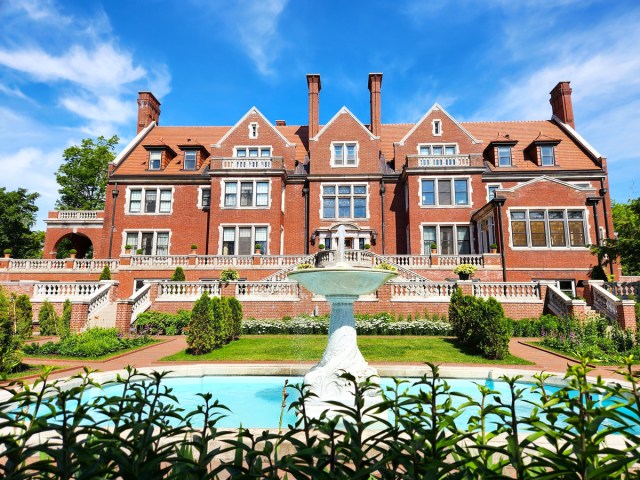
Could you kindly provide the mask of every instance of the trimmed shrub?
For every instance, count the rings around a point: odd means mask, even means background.
[[[543,337],[550,331],[557,329],[558,325],[558,317],[551,315],[543,315],[538,318],[524,319],[518,320],[508,319],[509,329],[511,337]]]
[[[0,289],[0,373],[9,373],[19,365],[21,361],[21,357],[19,351],[19,341],[13,330],[14,326],[10,314],[10,303],[9,299],[2,289]]]
[[[237,340],[240,336],[242,332],[242,325],[243,315],[242,306],[240,302],[234,297],[230,297],[228,300],[231,311],[232,319],[232,340]]]
[[[191,319],[189,311],[179,310],[176,314],[153,311],[147,311],[138,315],[134,324],[138,333],[143,333],[151,335],[181,335],[188,325]]]
[[[191,320],[189,324],[189,331],[187,337],[187,343],[191,354],[200,355],[212,351],[216,346],[212,319],[211,314],[211,299],[205,291],[200,298],[195,303],[191,315]]]
[[[222,317],[223,321],[222,324],[221,335],[223,339],[223,344],[229,343],[233,338],[233,316],[231,308],[229,302],[229,298],[225,297],[222,297],[221,302],[223,316]]]
[[[33,314],[31,301],[27,295],[23,294],[12,299],[14,303],[16,334],[22,339],[27,339],[32,337],[33,329]]]
[[[213,335],[213,342],[214,348],[221,347],[225,342],[225,327],[224,325],[225,321],[224,317],[223,300],[219,297],[212,297],[210,304],[210,312]]]
[[[40,327],[40,335],[57,335],[58,333],[57,329],[58,325],[58,317],[53,306],[49,301],[45,300],[42,304],[39,312],[38,319]]]
[[[477,345],[477,341],[473,337],[478,330],[478,313],[476,298],[472,296],[463,295],[461,289],[457,288],[451,296],[449,308],[449,321],[451,325],[453,333],[463,345]]]
[[[111,280],[111,274],[110,269],[108,265],[105,265],[100,275],[99,280]]]
[[[184,271],[182,267],[178,266],[177,266],[171,278],[171,281],[185,281],[186,279]]]
[[[504,310],[501,304],[495,298],[491,297],[486,300],[479,298],[477,300],[478,308],[482,310],[481,320],[478,325],[480,329],[477,348],[485,359],[502,359],[509,355],[509,326],[504,314]]]
[[[63,311],[62,315],[58,320],[58,332],[61,339],[65,339],[67,337],[72,333],[70,328],[72,311],[72,303],[68,298],[63,305]]]

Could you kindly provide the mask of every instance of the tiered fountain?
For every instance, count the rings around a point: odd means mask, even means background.
[[[309,291],[324,296],[331,306],[331,311],[328,343],[322,358],[304,377],[304,382],[317,397],[309,411],[310,416],[318,417],[325,409],[332,408],[325,402],[338,401],[346,405],[353,404],[353,388],[341,375],[346,372],[354,376],[357,382],[379,378],[376,369],[368,365],[358,348],[354,316],[354,302],[362,295],[374,292],[387,281],[397,274],[391,271],[372,268],[354,267],[345,262],[344,242],[346,229],[341,225],[338,229],[338,245],[335,264],[330,267],[299,270],[289,273],[290,278],[298,282]],[[372,403],[376,398],[368,398]]]

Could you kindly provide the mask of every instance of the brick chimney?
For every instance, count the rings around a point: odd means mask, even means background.
[[[138,92],[138,98],[137,102],[138,106],[138,113],[137,134],[151,123],[155,121],[157,125],[159,123],[160,109],[160,103],[154,95],[150,92]]]
[[[321,89],[320,74],[307,74],[308,93],[309,101],[308,107],[309,113],[308,127],[309,129],[309,138],[313,137],[318,133],[319,127],[319,93]]]
[[[381,128],[381,93],[382,73],[370,73],[368,80],[368,88],[370,92],[370,129],[373,135],[380,136]]]
[[[573,129],[575,126],[571,96],[572,90],[568,81],[563,81],[558,83],[550,93],[550,103],[552,107],[552,113],[560,119],[564,123],[570,125]]]

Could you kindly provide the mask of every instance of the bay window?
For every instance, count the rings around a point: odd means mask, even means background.
[[[562,248],[573,247],[584,247],[586,243],[586,215],[584,210],[562,209],[519,209],[510,211],[511,233],[512,247]]]

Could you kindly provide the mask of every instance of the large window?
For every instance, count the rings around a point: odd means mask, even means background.
[[[264,254],[268,253],[268,226],[224,226],[222,229],[222,255],[250,255],[254,254],[256,245],[260,245],[260,251]]]
[[[142,249],[142,255],[158,255],[163,256],[169,254],[169,239],[170,233],[167,231],[126,231],[125,245],[130,245],[136,250]]]
[[[470,228],[468,225],[429,225],[423,227],[423,254],[427,254],[431,252],[431,244],[435,243],[439,254],[444,255],[462,255],[471,253]]]
[[[426,206],[466,206],[470,204],[469,187],[469,178],[436,178],[432,179],[421,179],[421,205]]]
[[[513,247],[534,247],[543,248],[566,247],[584,247],[586,243],[586,215],[584,210],[556,209],[527,209],[525,210],[514,210],[510,212],[512,243]]]
[[[512,165],[512,146],[497,146],[498,162],[498,166],[503,167],[508,167]]]
[[[338,218],[345,219],[354,219],[367,218],[367,185],[363,184],[322,184],[322,219],[334,219]]]
[[[245,180],[224,181],[223,201],[224,206],[228,208],[269,207],[269,181]]]
[[[149,170],[161,170],[162,151],[163,150],[150,150],[149,153]]]
[[[338,143],[332,143],[332,166],[357,166],[358,152],[357,143],[353,142],[342,142]]]
[[[159,214],[171,213],[172,205],[172,188],[148,188],[131,188],[128,193],[129,194],[128,213],[141,214],[139,213],[150,214]]]
[[[243,158],[247,157],[251,158],[266,157],[271,157],[272,150],[271,146],[257,146],[255,147],[235,147],[235,156],[238,157]]]

